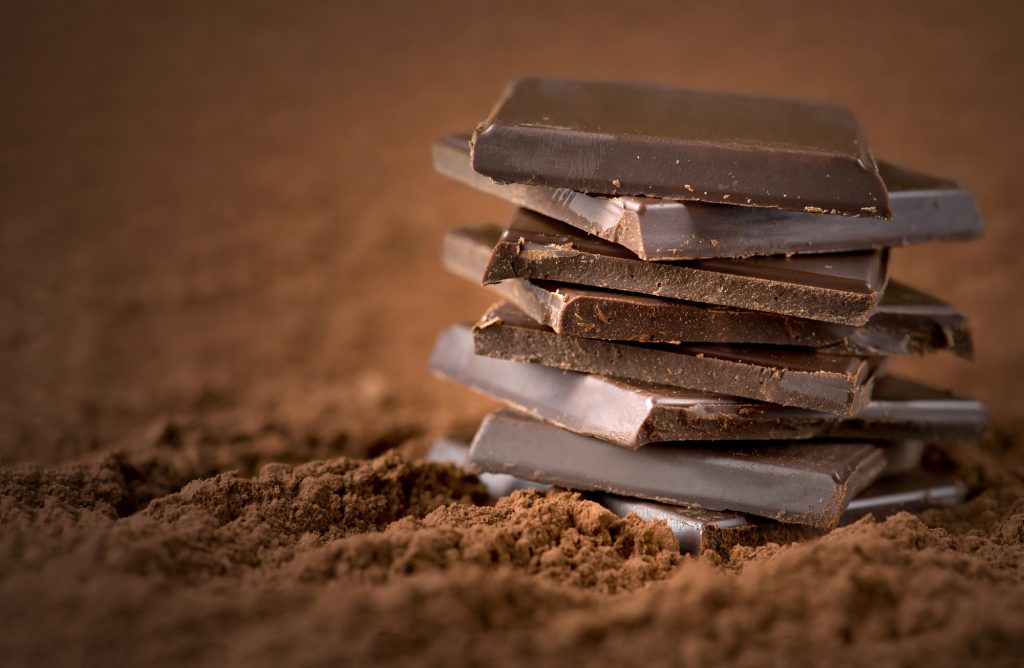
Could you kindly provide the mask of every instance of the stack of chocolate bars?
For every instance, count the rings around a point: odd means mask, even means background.
[[[955,307],[888,278],[888,247],[928,241],[971,239],[982,233],[972,196],[955,183],[875,161],[855,117],[845,108],[811,102],[684,91],[660,86],[529,79],[515,82],[474,134],[444,138],[433,147],[438,172],[519,206],[505,229],[487,225],[454,229],[445,237],[444,266],[459,276],[490,287],[502,298],[473,326],[455,325],[441,335],[430,362],[433,372],[508,404],[485,419],[467,454],[474,471],[585,491],[614,511],[666,519],[686,550],[701,550],[730,536],[775,535],[792,529],[827,530],[863,514],[959,503],[966,492],[960,482],[923,471],[920,462],[926,444],[979,440],[990,420],[982,405],[884,372],[887,357],[944,351],[969,358],[973,349],[966,319]],[[441,441],[432,456],[443,459],[463,459],[466,446]],[[490,479],[495,488],[510,489],[509,478]]]

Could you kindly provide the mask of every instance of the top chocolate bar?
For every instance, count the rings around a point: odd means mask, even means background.
[[[664,85],[524,79],[512,84],[489,117],[475,129],[472,146],[473,168],[498,182],[550,186],[606,195],[645,196],[844,215],[892,218],[887,190],[856,118],[844,107],[806,101],[679,90]]]

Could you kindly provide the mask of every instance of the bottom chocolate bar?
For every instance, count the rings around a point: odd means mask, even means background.
[[[782,543],[824,535],[822,530],[811,527],[773,522],[737,513],[712,511],[696,508],[686,508],[614,495],[600,494],[589,497],[621,517],[633,513],[645,520],[664,520],[678,541],[682,552],[695,553],[712,550],[726,555],[734,545],[754,546],[770,543]],[[916,512],[934,508],[954,507],[962,504],[967,494],[967,487],[959,479],[929,473],[921,469],[885,478],[873,484],[852,500],[840,519],[840,526],[850,524],[868,515],[881,519],[901,511]]]
[[[709,549],[725,554],[735,545],[757,545],[772,542],[782,543],[821,535],[822,531],[807,526],[784,524],[732,512],[726,512],[676,506],[616,495],[598,493],[587,496],[622,517],[632,512],[644,520],[664,520],[684,553],[699,553]],[[967,490],[963,483],[952,477],[933,474],[918,469],[885,477],[871,485],[850,502],[840,519],[840,525],[846,525],[870,514],[880,519],[900,511],[919,512],[927,509],[959,506],[965,498]],[[550,487],[505,474],[481,474],[480,478],[492,498],[499,498],[519,489]],[[448,462],[461,466],[466,465],[469,449],[467,444],[447,439],[437,439],[427,454],[427,460]]]
[[[500,409],[485,418],[471,446],[469,461],[473,472],[500,473],[584,491],[599,491],[681,505],[696,505],[713,510],[731,510],[791,523],[827,528],[836,526],[848,502],[885,472],[887,461],[885,449],[866,442],[776,442],[696,444],[681,447],[677,444],[657,444],[635,452],[553,426],[508,409]]]

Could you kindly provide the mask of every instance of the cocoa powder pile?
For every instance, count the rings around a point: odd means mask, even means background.
[[[792,544],[733,548],[729,555],[681,556],[667,525],[630,516],[623,519],[567,490],[517,492],[489,507],[479,483],[448,465],[412,463],[394,452],[369,460],[335,459],[294,466],[270,463],[252,477],[221,472],[144,503],[145,470],[167,470],[158,457],[108,455],[93,463],[51,468],[5,468],[1,479],[0,596],[6,602],[1,654],[48,665],[113,662],[196,661],[202,664],[342,661],[365,665],[438,665],[469,662],[499,664],[608,661],[630,665],[670,661],[756,665],[767,660],[816,662],[824,658],[862,666],[902,655],[947,666],[980,661],[1009,666],[1024,648],[1020,627],[1024,612],[1024,465],[991,452],[991,445],[961,455],[961,468],[989,487],[962,508],[860,522],[820,538]]]

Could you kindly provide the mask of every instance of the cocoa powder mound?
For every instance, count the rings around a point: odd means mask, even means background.
[[[121,518],[144,482],[120,454],[89,465],[3,471],[0,552],[0,589],[6,631],[0,635],[0,657],[53,665],[78,665],[120,661],[233,665],[276,662],[368,665],[535,664],[602,661],[625,665],[672,663],[763,665],[766,660],[799,665],[831,661],[852,665],[891,663],[899,657],[941,665],[1014,665],[1024,646],[1019,630],[1024,616],[1024,488],[1011,457],[984,491],[962,508],[859,522],[817,539],[681,557],[665,524],[618,517],[574,493],[525,491],[485,506],[478,482],[447,465],[411,463],[393,452],[371,461],[331,460],[298,466],[269,465],[251,479],[230,472],[195,481]],[[975,446],[958,454],[971,462],[991,461],[992,453]]]
[[[124,516],[138,502],[133,490],[146,485],[122,452],[93,463],[46,469],[4,469],[0,482],[3,502],[0,508],[0,593],[8,624],[0,639],[0,656],[27,657],[57,665],[78,663],[84,651],[95,660],[162,661],[181,652],[213,661],[220,654],[221,625],[230,619],[230,633],[248,633],[269,615],[282,623],[328,591],[363,591],[350,602],[346,593],[336,599],[359,621],[361,602],[377,606],[378,596],[405,590],[404,581],[432,574],[442,578],[480,571],[538,576],[538,580],[606,593],[640,588],[647,582],[667,577],[681,560],[667,525],[620,517],[567,491],[520,492],[492,506],[471,504],[487,500],[479,482],[447,464],[411,463],[394,452],[369,461],[339,459],[297,466],[269,465],[251,479],[229,472],[193,482]],[[174,629],[203,619],[201,632],[183,635]],[[257,634],[232,649],[236,652],[260,640]],[[149,460],[145,469],[163,471],[167,468]],[[496,610],[480,614],[503,616],[510,611]]]
[[[394,577],[432,571],[441,571],[464,565],[499,566],[606,593],[634,589],[649,581],[665,578],[679,562],[678,546],[666,524],[645,522],[632,515],[623,519],[593,502],[582,499],[579,494],[556,490],[543,494],[528,489],[499,500],[495,507],[470,507],[452,504],[437,509],[422,519],[408,517],[394,523],[381,533],[365,534],[334,542],[297,559],[298,577],[308,582],[337,578],[361,582],[383,583]]]
[[[490,665],[557,665],[561,662],[612,665],[821,665],[1018,665],[1024,643],[1020,632],[1024,603],[1019,566],[1024,556],[1024,538],[1012,532],[1022,519],[1018,511],[966,534],[930,526],[920,518],[902,513],[880,523],[867,519],[817,540],[785,546],[735,547],[726,564],[714,553],[683,560],[668,580],[615,596],[596,596],[591,589],[559,588],[505,569],[489,576],[476,569],[427,574],[349,590],[331,582],[314,611],[326,627],[350,640],[342,647],[304,632],[304,621],[292,618],[283,628],[301,638],[297,655],[312,662],[348,659],[363,665],[445,665],[477,662]],[[986,512],[997,500],[988,495],[957,512],[964,515]],[[273,641],[245,650],[246,658],[275,653]],[[925,519],[940,522],[946,512],[931,512]],[[350,615],[351,604],[361,615]]]
[[[31,554],[34,562],[49,556],[62,557],[77,536],[88,542],[90,555],[127,572],[161,574],[190,582],[213,576],[239,576],[252,569],[290,560],[296,544],[307,545],[356,533],[382,529],[399,518],[423,516],[445,503],[481,501],[487,498],[481,485],[449,465],[433,464],[412,465],[396,453],[390,453],[369,462],[341,459],[296,466],[267,465],[257,477],[244,478],[232,471],[187,484],[181,491],[155,500],[145,508],[119,522],[119,509],[131,507],[133,498],[123,454],[112,455],[97,464],[75,466],[48,471],[29,469],[3,472],[0,482],[4,491],[0,517],[7,528],[0,544],[15,561]],[[60,548],[46,544],[46,536],[55,536]]]

